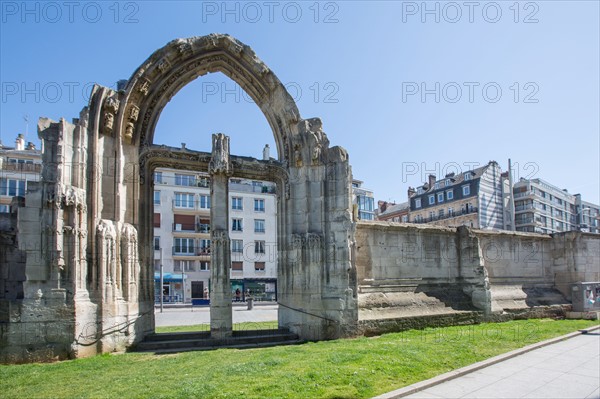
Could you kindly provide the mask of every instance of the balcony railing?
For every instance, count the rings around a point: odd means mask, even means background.
[[[447,213],[441,216],[437,216],[422,218],[417,221],[412,221],[409,223],[429,223],[435,221],[443,220],[461,216],[471,214],[478,213],[478,207],[472,207],[469,209],[465,209],[457,212]]]
[[[207,202],[205,201],[198,200],[172,199],[172,205],[173,209],[182,210],[187,210],[194,211],[196,210],[210,212],[210,206],[207,207]]]
[[[172,223],[173,232],[184,232],[201,233],[206,234],[210,233],[210,224],[190,223]]]
[[[515,199],[518,198],[529,196],[534,194],[533,191],[527,191],[523,192],[515,193],[514,196]]]
[[[177,223],[173,223],[173,231],[176,232],[196,232],[195,226],[196,225],[192,223],[184,224],[186,223],[181,224]]]
[[[28,172],[41,173],[41,169],[42,165],[40,164],[34,164],[14,163],[2,163],[0,169],[7,171],[24,172]]]
[[[210,233],[210,224],[197,224],[196,227],[196,232],[199,233],[203,233],[205,234]]]
[[[172,249],[172,254],[176,256],[209,256],[211,253],[211,247],[183,247],[173,246]]]

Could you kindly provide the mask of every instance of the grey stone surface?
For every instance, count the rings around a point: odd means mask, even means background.
[[[452,398],[597,398],[600,384],[600,335],[596,332],[582,335],[535,350],[484,368],[405,397],[410,398],[428,398],[433,397]]]

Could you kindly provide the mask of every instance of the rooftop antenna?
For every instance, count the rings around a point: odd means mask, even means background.
[[[27,140],[28,135],[29,117],[27,114],[23,116],[23,120],[25,121],[25,139]]]

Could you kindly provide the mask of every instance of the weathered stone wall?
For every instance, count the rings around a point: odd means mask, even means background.
[[[553,263],[553,267],[554,283],[556,287],[567,299],[571,300],[571,284],[575,282],[596,282],[600,281],[600,235],[590,233],[570,232],[552,235],[554,236],[548,247],[548,251],[551,255]]]
[[[486,276],[478,238],[467,228],[456,229],[423,225],[370,222],[362,222],[357,225],[356,238],[356,261],[358,274],[359,296],[359,319],[393,318],[399,315],[407,316],[426,315],[478,310],[486,313],[490,311]]]
[[[378,330],[372,326],[378,321],[399,318],[440,315],[473,311],[482,312],[486,318],[496,318],[503,314],[521,317],[561,313],[569,306],[570,285],[578,281],[595,281],[599,280],[600,236],[586,233],[570,232],[551,236],[538,234],[501,231],[476,230],[465,228],[457,229],[420,225],[374,222],[362,222],[357,225],[356,240],[356,260],[359,289],[359,316],[361,329]]]

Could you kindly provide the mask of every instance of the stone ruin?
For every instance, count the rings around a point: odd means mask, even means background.
[[[600,252],[600,238],[592,234],[570,233],[553,236],[507,232],[501,233],[400,224],[356,222],[353,218],[351,195],[352,174],[347,152],[342,147],[331,147],[319,119],[303,119],[283,84],[249,47],[226,34],[174,40],[150,56],[133,74],[121,91],[95,85],[89,103],[73,122],[39,119],[38,130],[43,146],[42,181],[30,185],[28,195],[14,199],[10,214],[0,214],[0,362],[31,362],[82,357],[130,348],[154,331],[153,212],[153,169],[162,166],[211,173],[212,212],[211,297],[211,337],[227,337],[231,332],[231,303],[226,294],[230,258],[227,215],[227,194],[227,179],[231,176],[276,182],[277,190],[279,325],[310,341],[425,326],[433,322],[449,324],[479,321],[501,315],[513,317],[564,313],[569,304],[569,283],[579,280],[600,280],[597,262]],[[260,160],[229,155],[229,137],[214,134],[212,154],[153,145],[154,131],[162,109],[183,86],[200,76],[220,71],[241,86],[261,109],[272,130],[280,159]],[[497,243],[507,256],[493,259],[486,255],[487,242]]]

